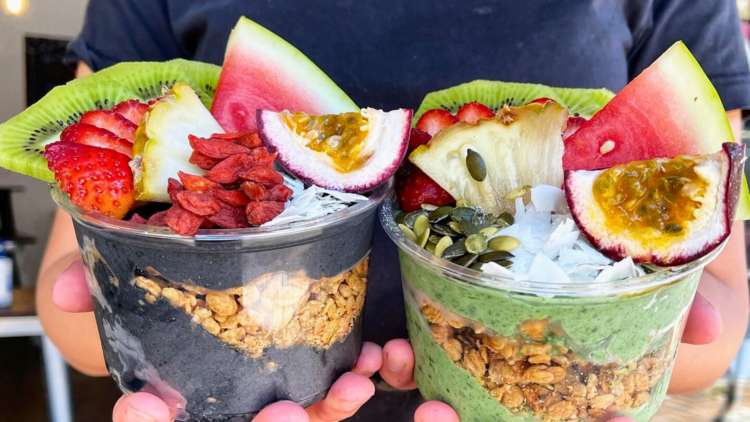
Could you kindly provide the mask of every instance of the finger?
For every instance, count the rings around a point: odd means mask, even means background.
[[[383,351],[381,347],[376,344],[369,342],[363,343],[360,355],[351,372],[369,377],[370,377],[376,373],[381,368],[383,361]]]
[[[390,340],[383,348],[384,361],[380,371],[381,377],[390,385],[395,388],[407,390],[417,388],[413,378],[414,360],[414,356],[412,348],[409,342],[403,339]]]
[[[309,418],[307,413],[302,407],[291,401],[281,401],[268,406],[261,411],[253,420],[253,422],[308,422]]]
[[[697,293],[689,312],[687,321],[682,339],[683,342],[696,345],[704,345],[714,342],[721,334],[723,330],[723,319],[719,311],[712,305],[699,293]]]
[[[52,288],[52,300],[63,311],[76,313],[93,311],[93,304],[87,282],[85,273],[86,269],[81,259],[78,259],[71,263],[69,267],[58,276]]]
[[[366,376],[349,372],[340,377],[332,386],[325,399],[307,408],[310,422],[329,422],[338,421],[350,417],[369,399],[375,394],[375,387],[371,380]]]
[[[415,413],[414,418],[414,422],[459,422],[459,418],[455,410],[445,403],[437,401],[429,401],[419,406]]]
[[[148,393],[134,393],[134,394],[120,398],[116,404],[113,413],[113,422],[171,422],[169,407],[160,398]]]

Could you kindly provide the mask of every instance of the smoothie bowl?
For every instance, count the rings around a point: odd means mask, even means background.
[[[603,422],[622,415],[640,422],[649,421],[664,400],[686,317],[704,268],[723,250],[735,219],[745,219],[750,208],[743,183],[744,147],[732,142],[732,134],[717,94],[686,48],[679,42],[616,96],[608,92],[477,81],[429,94],[416,114],[407,162],[397,174],[396,193],[381,207],[381,223],[399,250],[409,334],[416,358],[415,381],[428,400],[441,400],[454,407],[463,422],[508,421],[572,421]]]

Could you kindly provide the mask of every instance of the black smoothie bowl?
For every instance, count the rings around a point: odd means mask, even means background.
[[[228,230],[201,230],[193,237],[180,236],[163,227],[154,227],[114,219],[73,206],[66,195],[53,184],[50,192],[57,203],[72,216],[80,249],[87,267],[99,331],[109,372],[124,393],[151,392],[166,401],[177,421],[247,421],[264,407],[278,400],[290,400],[307,407],[324,397],[334,380],[352,367],[360,353],[367,264],[379,206],[392,189],[392,181],[370,193],[369,199],[338,212],[317,219],[275,227]],[[245,309],[263,325],[279,328],[272,334],[251,338],[256,343],[225,341],[226,330],[218,334],[228,317],[201,308],[202,312],[214,315],[210,322],[198,316],[200,307],[211,307],[211,292],[223,297],[233,297],[234,309]],[[292,341],[284,337],[292,326],[298,332],[315,325],[315,332],[329,332],[316,340]],[[334,327],[330,326],[338,315],[349,320]],[[277,293],[294,287],[295,297]],[[333,315],[317,322],[309,315]],[[352,292],[358,284],[362,296],[357,300]],[[281,280],[269,289],[268,279]],[[267,304],[262,309],[247,302]],[[320,303],[317,309],[317,314],[309,310]]]

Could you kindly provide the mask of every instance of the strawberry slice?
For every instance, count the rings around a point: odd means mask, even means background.
[[[459,121],[475,124],[479,119],[495,117],[495,113],[490,109],[484,105],[476,102],[470,102],[461,107],[458,111],[455,118]]]
[[[415,166],[411,164],[401,167],[397,174],[397,182],[396,189],[401,208],[405,212],[411,212],[419,209],[422,203],[426,203],[438,206],[446,205],[455,202],[455,199],[437,183]]]
[[[119,137],[107,130],[88,124],[75,124],[64,129],[60,136],[61,141],[70,142],[104,148],[113,150],[125,155],[129,158],[132,158],[132,144],[126,140]]]
[[[419,129],[413,128],[411,131],[407,151],[407,155],[409,154],[417,148],[422,145],[428,145],[432,137],[426,132]]]
[[[132,122],[115,111],[109,110],[95,110],[84,113],[79,123],[89,124],[100,128],[108,130],[121,138],[125,139],[132,143],[134,142],[134,137],[137,126]]]
[[[142,121],[144,115],[148,109],[148,104],[142,103],[137,100],[126,100],[116,105],[112,110],[120,114],[135,124],[140,125]]]
[[[416,125],[416,128],[428,133],[428,134],[433,137],[442,129],[456,123],[456,118],[448,111],[441,109],[433,109],[426,112],[421,116]]]
[[[539,104],[543,105],[550,101],[554,102],[556,101],[552,99],[547,97],[542,97],[531,101],[527,104]]]
[[[129,159],[124,155],[112,150],[88,145],[61,141],[46,146],[44,155],[48,162],[49,169],[55,173],[55,178],[61,189],[69,195],[72,203],[86,210],[99,212],[105,215],[120,219],[126,215],[134,203],[133,186],[133,176],[129,164]]]

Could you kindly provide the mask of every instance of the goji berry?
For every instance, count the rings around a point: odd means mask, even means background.
[[[177,203],[177,193],[178,193],[184,190],[183,185],[177,180],[173,178],[168,178],[168,193],[172,203]]]
[[[209,157],[196,151],[193,151],[189,160],[190,163],[195,165],[204,170],[209,170],[213,168],[217,164],[222,160]]]
[[[166,221],[165,220],[168,210],[164,210],[166,211],[161,211],[154,214],[147,220],[147,224],[151,226],[166,227],[167,225]]]
[[[239,173],[246,169],[251,167],[253,163],[249,155],[243,154],[236,154],[222,161],[204,175],[205,178],[220,184],[230,184],[239,179]]]
[[[236,154],[249,153],[250,149],[244,146],[235,143],[231,141],[216,138],[208,139],[189,135],[188,138],[190,144],[194,151],[198,152],[206,156],[217,159],[224,159]]]
[[[271,153],[264,147],[260,147],[253,149],[250,155],[256,165],[264,166],[271,168],[277,157],[279,153]]]
[[[200,192],[202,193],[214,189],[224,189],[221,185],[204,177],[193,175],[179,171],[178,175],[184,186],[187,190],[194,192]]]
[[[235,133],[213,134],[211,138],[231,141],[237,144],[242,145],[249,148],[254,148],[263,145],[263,143],[259,136],[258,132],[251,132],[249,133]]]
[[[205,229],[211,229],[216,227],[216,225],[208,219],[206,217],[200,226],[200,228]]]
[[[254,182],[262,185],[267,188],[269,188],[281,184],[283,184],[284,180],[282,175],[271,168],[258,165],[256,165],[247,170],[240,172],[239,176],[244,180]]]
[[[252,200],[257,201],[262,201],[266,200],[267,196],[267,191],[265,187],[255,182],[246,181],[242,183],[241,188],[247,197]]]
[[[292,189],[282,184],[280,184],[268,189],[267,196],[266,200],[270,201],[281,202],[283,203],[288,201],[291,197],[293,193]]]
[[[131,222],[139,224],[147,224],[147,220],[143,218],[143,217],[136,213],[134,213],[129,220]]]
[[[247,219],[250,224],[254,226],[259,226],[274,219],[277,216],[285,209],[285,204],[280,202],[262,201],[251,201],[246,208]]]
[[[175,232],[184,236],[190,236],[196,233],[204,220],[203,217],[194,214],[184,208],[178,203],[176,203],[168,210],[164,220],[168,226]]]
[[[239,228],[244,228],[249,226],[245,213],[245,207],[236,207],[221,201],[221,208],[220,212],[206,218],[217,226],[230,229]]]
[[[221,210],[221,204],[219,200],[205,193],[187,191],[183,191],[176,194],[177,199],[182,207],[196,215],[205,216],[216,214]]]
[[[216,190],[210,192],[218,199],[225,202],[230,205],[242,207],[246,206],[250,199],[247,196],[243,191],[239,190]]]

